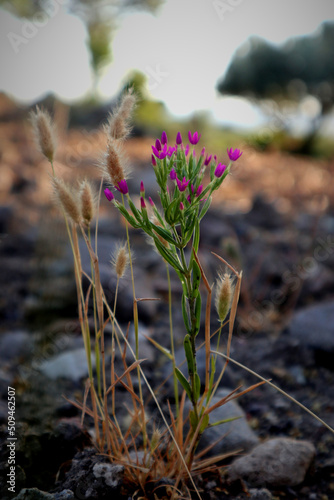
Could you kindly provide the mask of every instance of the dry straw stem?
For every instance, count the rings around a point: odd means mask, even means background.
[[[76,197],[68,186],[63,181],[53,177],[52,182],[56,198],[61,207],[65,212],[72,222],[79,225],[81,221],[81,214],[79,208],[79,203]]]
[[[95,209],[96,205],[93,193],[92,187],[89,181],[85,180],[81,183],[80,189],[81,215],[84,222],[88,227],[95,215]]]
[[[37,143],[42,154],[52,163],[53,161],[56,148],[56,137],[55,128],[51,118],[48,112],[37,107],[35,112],[31,112],[31,119],[33,126],[36,138]]]
[[[289,399],[300,407],[312,416],[334,434],[334,429],[325,422],[319,417],[306,407],[297,400],[274,384],[269,380],[266,379],[254,371],[250,369],[244,365],[238,362],[229,356],[226,355],[217,351],[212,351],[212,353],[222,357],[236,365],[242,368],[253,375],[274,388]],[[242,394],[238,394],[238,398],[239,396]]]
[[[136,102],[136,98],[133,92],[133,89],[131,89],[123,95],[121,102],[119,106],[114,112],[110,113],[106,130],[107,135],[117,140],[123,140],[130,134],[131,128],[129,124]]]

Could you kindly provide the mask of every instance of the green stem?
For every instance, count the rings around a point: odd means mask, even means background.
[[[171,285],[170,274],[168,264],[166,261],[166,267],[168,286],[169,313],[170,335],[171,351],[172,357],[173,371],[174,391],[177,419],[179,416],[179,403],[178,386],[178,382],[175,370],[176,366],[175,358],[174,339],[173,334],[172,311],[172,296]]]

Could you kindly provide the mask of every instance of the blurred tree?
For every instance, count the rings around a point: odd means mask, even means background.
[[[334,24],[329,22],[323,24],[320,30],[314,35],[290,39],[284,44],[280,46],[275,46],[262,39],[253,37],[241,47],[232,61],[224,78],[218,82],[217,89],[223,94],[232,94],[255,99],[262,105],[266,105],[275,110],[276,123],[281,122],[281,128],[288,129],[287,117],[292,105],[301,105],[303,110],[310,118],[309,133],[305,136],[300,152],[307,154],[311,150],[313,141],[325,115],[332,110],[334,103],[334,58],[333,54],[334,40]]]
[[[99,78],[101,69],[112,60],[111,44],[114,32],[117,27],[117,21],[122,14],[132,9],[143,9],[155,13],[165,0],[68,0],[65,4],[73,14],[78,16],[83,21],[87,28],[88,34],[88,46],[91,56],[91,63],[95,78],[95,82],[93,94],[95,94],[96,85]],[[48,15],[53,15],[59,8],[57,0],[52,0],[56,6],[52,6],[52,1],[46,2],[45,0],[13,0],[10,2],[7,0],[0,0],[0,6],[8,10],[17,16],[32,19],[39,12],[44,12]],[[61,6],[65,2],[59,2]]]

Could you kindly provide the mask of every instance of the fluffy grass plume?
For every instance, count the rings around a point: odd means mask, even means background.
[[[45,157],[52,163],[54,158],[56,147],[56,137],[55,128],[51,118],[48,112],[37,107],[35,112],[31,112],[31,119],[33,126],[37,143],[40,150]]]
[[[80,193],[81,215],[83,220],[86,225],[89,226],[95,214],[95,202],[92,187],[90,183],[86,180],[84,180],[81,185],[80,189]]]
[[[80,206],[79,202],[73,194],[71,190],[63,181],[53,177],[52,181],[56,199],[62,208],[71,221],[76,224],[80,224],[82,219],[81,220]]]
[[[234,290],[233,279],[228,273],[223,274],[225,275],[220,274],[217,281],[217,288],[215,300],[215,304],[220,323],[224,321],[230,309]]]

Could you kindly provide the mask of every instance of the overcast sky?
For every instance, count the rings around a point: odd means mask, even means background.
[[[244,122],[257,120],[257,111],[251,107],[234,100],[217,98],[216,83],[226,70],[235,50],[251,36],[256,35],[276,43],[283,43],[288,37],[309,34],[315,31],[323,21],[334,20],[334,0],[167,0],[156,16],[145,13],[129,13],[121,19],[112,46],[113,62],[105,71],[100,83],[99,90],[104,99],[109,99],[116,94],[131,70],[138,69],[147,75],[149,91],[154,98],[164,101],[171,112],[179,116],[188,114],[195,110],[210,109],[217,118],[233,120],[233,115],[244,114]],[[1,61],[0,88],[24,102],[33,102],[52,90],[61,99],[68,101],[82,99],[91,87],[92,77],[86,45],[87,33],[84,25],[78,18],[68,13],[66,0],[50,0],[54,6],[48,21],[43,12],[29,24],[14,17],[5,11],[0,11],[0,55]]]

